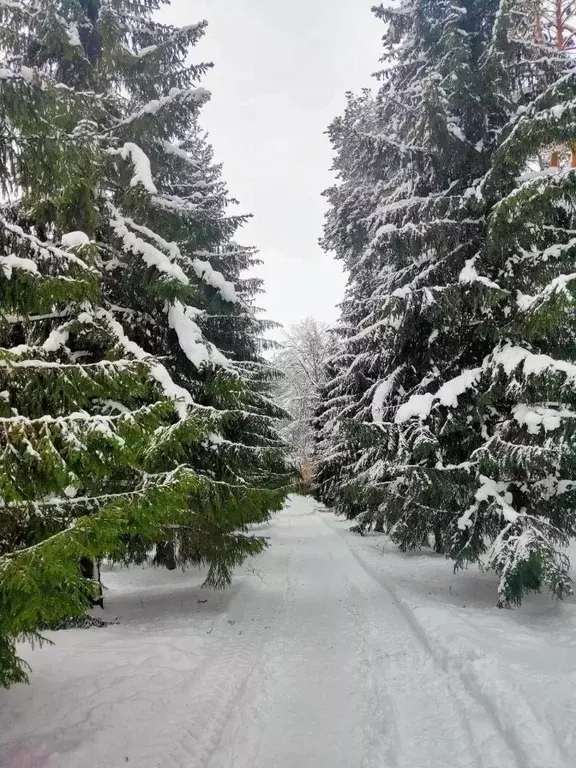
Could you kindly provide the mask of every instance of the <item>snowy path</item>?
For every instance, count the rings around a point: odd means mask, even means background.
[[[124,585],[124,592],[110,597],[110,609],[121,618],[121,625],[98,630],[57,633],[55,647],[29,656],[34,668],[31,686],[0,694],[0,767],[5,768],[112,768],[129,765],[141,768],[558,768],[576,765],[569,738],[561,738],[513,683],[491,673],[498,661],[465,644],[454,656],[418,618],[418,613],[395,590],[394,579],[381,567],[382,557],[371,549],[371,542],[350,535],[329,515],[315,511],[312,501],[296,497],[265,531],[274,546],[238,577],[233,588],[223,595],[199,592],[189,574],[152,573],[148,571],[112,572],[106,578]],[[447,607],[443,621],[459,619]],[[425,616],[434,619],[434,604]]]

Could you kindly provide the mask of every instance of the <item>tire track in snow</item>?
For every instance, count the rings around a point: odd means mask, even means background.
[[[283,611],[283,603],[263,590],[256,596],[247,593],[248,579],[243,589],[234,599],[227,614],[215,622],[214,631],[218,631],[220,636],[210,649],[206,664],[192,679],[184,680],[174,693],[174,701],[179,705],[184,704],[192,722],[185,722],[185,712],[168,724],[162,738],[149,748],[147,760],[137,768],[203,768],[209,764],[211,757],[218,748],[222,735],[246,689],[250,679],[259,666],[264,646],[268,639],[268,627],[278,622],[277,616]],[[288,556],[282,560],[288,571]]]
[[[402,617],[399,625],[390,611],[398,612],[394,602],[375,600],[366,584],[358,583],[358,577],[349,577],[354,569],[346,568],[349,579],[349,609],[352,619],[360,629],[359,665],[363,672],[365,688],[369,695],[370,706],[365,730],[368,749],[361,768],[382,768],[382,754],[387,756],[386,768],[421,766],[433,766],[440,768],[486,768],[468,718],[460,708],[449,687],[438,681],[429,655],[416,643],[415,652],[405,634],[406,626]],[[374,585],[374,580],[362,567],[361,572]],[[503,763],[493,764],[489,768],[508,768]]]
[[[338,534],[362,569],[389,595],[414,636],[436,666],[443,674],[457,699],[463,701],[462,693],[481,707],[496,733],[504,743],[513,757],[518,768],[572,768],[573,763],[566,761],[554,738],[547,729],[543,728],[539,719],[529,717],[525,730],[519,735],[515,721],[518,705],[523,703],[516,698],[517,690],[511,696],[504,690],[500,690],[499,695],[509,697],[510,715],[503,721],[500,706],[494,701],[469,661],[464,669],[452,664],[448,654],[439,654],[432,645],[426,631],[406,601],[402,598],[386,576],[367,562],[338,527],[329,524],[323,515],[318,515],[325,525]],[[544,743],[546,750],[546,757],[543,762],[539,757]],[[454,689],[453,680],[459,681],[461,690]],[[493,768],[504,768],[500,763],[494,762]],[[489,747],[489,742],[485,741],[484,748]],[[499,756],[495,755],[492,759],[497,760]],[[550,762],[552,754],[554,762]]]
[[[278,543],[287,544],[284,532],[294,526],[292,567],[287,571],[285,599],[287,604],[273,638],[263,653],[262,666],[249,680],[208,768],[292,768],[296,766],[352,766],[362,768],[486,768],[489,764],[480,760],[467,719],[461,717],[446,685],[437,683],[435,665],[407,631],[406,623],[387,599],[382,605],[380,585],[374,595],[374,582],[356,563],[342,540],[314,514],[297,516],[288,509],[275,532]],[[514,762],[499,762],[488,768],[509,768]]]
[[[334,579],[339,567],[326,557],[325,549],[329,542],[341,544],[331,531],[320,527],[313,514],[295,515],[289,511],[277,518],[272,553],[277,546],[289,546],[291,550],[291,566],[286,572],[283,598],[286,606],[262,657],[262,666],[251,678],[208,768],[317,768],[360,767],[365,746],[361,726],[362,705],[365,694],[351,665],[355,643],[349,636],[351,624],[340,590],[341,578]]]

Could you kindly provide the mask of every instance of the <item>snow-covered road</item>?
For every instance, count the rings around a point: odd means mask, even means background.
[[[107,616],[118,616],[121,623],[104,629],[56,633],[56,647],[27,655],[33,666],[32,685],[0,694],[0,766],[8,768],[236,768],[560,768],[576,765],[576,725],[567,730],[547,718],[504,668],[503,661],[474,643],[474,626],[462,629],[459,649],[442,646],[434,619],[438,606],[431,597],[422,622],[417,607],[395,590],[407,575],[395,579],[370,541],[352,536],[332,516],[317,510],[312,501],[298,497],[263,532],[273,540],[268,552],[243,570],[229,591],[218,595],[198,590],[199,575],[138,570],[106,572],[105,579],[112,589]],[[443,607],[444,621],[457,628],[461,618],[451,605]],[[485,613],[496,620],[512,623],[511,614],[490,608]],[[569,698],[559,704],[567,719],[575,716]]]

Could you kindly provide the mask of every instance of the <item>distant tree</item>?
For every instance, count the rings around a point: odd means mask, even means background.
[[[320,399],[320,392],[326,381],[326,364],[331,344],[331,336],[328,325],[311,317],[308,317],[287,329],[281,342],[281,349],[275,356],[273,362],[282,375],[276,386],[278,401],[291,417],[282,430],[282,434],[294,458],[305,472],[313,454],[315,442],[315,437],[312,420]]]
[[[554,46],[558,51],[571,51],[576,45],[576,0],[536,0],[535,4],[534,19],[535,36],[538,43],[547,43]]]

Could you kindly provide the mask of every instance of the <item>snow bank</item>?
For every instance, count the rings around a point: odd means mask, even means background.
[[[95,615],[117,623],[98,629],[46,633],[56,644],[41,650],[22,649],[33,670],[31,685],[0,692],[0,755],[6,768],[109,768],[126,764],[146,768],[161,766],[260,768],[387,766],[406,768],[573,768],[576,740],[574,685],[576,678],[576,602],[552,603],[546,594],[529,598],[519,610],[501,612],[493,606],[498,578],[476,570],[454,572],[444,558],[425,553],[400,554],[383,535],[355,536],[348,532],[348,523],[320,510],[313,501],[296,496],[273,522],[257,529],[272,540],[270,549],[261,557],[243,567],[229,590],[216,593],[200,590],[204,572],[138,568],[103,568],[103,580],[107,587],[106,610]]]

